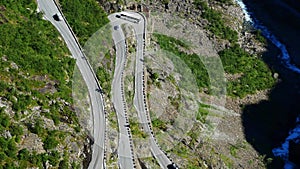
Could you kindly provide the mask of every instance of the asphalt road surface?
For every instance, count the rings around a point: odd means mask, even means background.
[[[126,50],[127,52],[124,34],[120,26],[120,22],[116,22],[115,14],[113,14],[108,17],[110,19],[112,27],[112,36],[115,44],[116,52],[116,59],[114,77],[112,83],[112,101],[114,105],[117,115],[118,122],[119,128],[119,144],[118,149],[119,167],[123,169],[130,169],[135,168],[134,155],[133,156],[131,133],[127,116],[126,105],[124,94],[123,81],[123,71],[125,66],[126,56]]]
[[[94,129],[92,134],[94,139],[94,143],[92,147],[92,159],[90,163],[89,168],[94,169],[100,169],[104,168],[105,164],[104,159],[105,137],[105,131],[106,127],[105,114],[103,100],[101,93],[98,92],[97,89],[100,89],[98,82],[94,75],[93,71],[90,66],[83,53],[71,30],[68,26],[65,19],[58,21],[53,18],[54,15],[60,12],[53,0],[37,0],[39,10],[44,12],[44,18],[52,23],[57,29],[61,35],[64,39],[72,55],[72,57],[76,59],[76,63],[81,73],[86,84],[88,89],[91,102],[91,107],[93,118],[93,125]]]
[[[142,17],[140,14],[135,14],[136,17],[138,17],[142,18],[141,23],[137,25],[138,24],[133,24],[135,31],[137,43],[136,51],[135,72],[135,88],[134,101],[134,105],[138,113],[139,118],[141,123],[143,127],[144,132],[148,133],[150,137],[149,139],[150,143],[150,149],[154,157],[155,157],[161,168],[167,168],[168,165],[172,164],[171,160],[167,157],[167,156],[159,147],[154,137],[154,135],[151,126],[151,122],[149,114],[146,103],[145,83],[144,78],[144,50],[146,31],[146,20],[143,15]]]
[[[114,77],[113,87],[113,101],[115,106],[120,108],[117,110],[119,125],[121,133],[120,141],[121,145],[119,148],[119,155],[129,158],[132,152],[126,151],[129,149],[122,146],[131,146],[130,140],[130,136],[126,134],[126,129],[128,125],[125,108],[126,105],[121,85],[122,81],[122,72],[124,68],[124,62],[126,58],[126,49],[125,38],[120,25],[125,24],[129,24],[134,27],[135,32],[135,36],[137,41],[136,54],[135,84],[134,105],[138,113],[139,118],[141,123],[143,127],[144,132],[148,133],[150,137],[149,138],[150,148],[151,152],[158,162],[161,167],[167,169],[168,165],[172,164],[171,160],[167,156],[159,147],[154,137],[151,126],[151,121],[147,110],[145,93],[144,70],[144,50],[146,31],[146,20],[144,16],[138,13],[130,12],[123,12],[110,15],[109,18],[111,20],[114,33],[113,34],[113,38],[115,42],[116,48],[116,69]],[[136,22],[130,17],[136,18],[140,21]],[[120,17],[122,13],[124,17]],[[124,161],[120,159],[122,164]],[[120,98],[123,98],[121,101]]]

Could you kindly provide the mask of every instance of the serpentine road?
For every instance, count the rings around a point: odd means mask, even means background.
[[[121,26],[123,24],[129,24],[134,28],[137,45],[136,49],[135,74],[135,86],[134,105],[138,113],[139,118],[142,125],[143,129],[149,136],[150,149],[153,155],[159,163],[160,167],[166,169],[172,165],[172,161],[168,157],[159,147],[154,137],[153,132],[151,126],[151,122],[146,104],[145,90],[144,71],[144,51],[146,35],[146,18],[142,15],[138,13],[132,12],[123,12],[119,13],[111,14],[109,18],[112,24],[113,32],[113,37],[116,47],[116,67],[113,84],[113,102],[115,106],[117,112],[120,131],[119,159],[120,168],[133,168],[128,166],[132,165],[133,155],[132,149],[128,148],[132,146],[132,142],[130,132],[130,128],[127,117],[126,110],[126,104],[124,99],[124,95],[122,85],[123,72],[126,56],[126,49],[125,38]],[[130,156],[132,158],[130,161]]]
[[[52,23],[60,33],[66,43],[68,48],[72,55],[72,57],[76,59],[76,64],[80,71],[87,86],[90,98],[91,104],[91,108],[93,116],[94,122],[93,120],[93,125],[94,129],[92,134],[94,139],[94,143],[92,147],[92,158],[90,163],[89,168],[94,169],[100,169],[105,168],[104,152],[105,144],[105,137],[106,123],[105,116],[104,103],[102,94],[98,92],[100,88],[101,89],[99,84],[94,73],[85,57],[77,40],[71,29],[63,16],[63,20],[57,21],[52,17],[56,14],[62,14],[61,12],[53,0],[37,0],[38,5],[38,9],[44,13],[44,18]]]
[[[133,148],[132,144],[131,133],[127,116],[126,104],[124,95],[123,80],[123,71],[125,66],[126,56],[126,51],[127,51],[126,47],[125,38],[122,30],[119,25],[121,23],[115,21],[115,15],[113,14],[108,17],[111,22],[112,29],[112,36],[115,43],[116,53],[116,61],[115,66],[114,77],[112,83],[112,101],[114,105],[117,114],[119,129],[119,141],[118,152],[119,168],[125,169],[129,169],[136,168],[134,159]]]
[[[172,163],[166,155],[158,146],[155,140],[152,130],[149,116],[146,105],[144,83],[144,73],[143,57],[146,31],[145,33],[146,20],[143,15],[131,12],[122,12],[122,13],[132,17],[126,18],[119,18],[115,15],[121,15],[121,13],[113,14],[109,16],[114,30],[112,35],[116,46],[116,68],[113,81],[113,101],[117,114],[120,132],[118,153],[119,157],[119,167],[126,169],[136,168],[134,159],[131,133],[126,111],[126,106],[123,89],[123,70],[125,65],[126,55],[126,47],[125,38],[122,29],[117,29],[120,27],[118,26],[126,23],[132,25],[135,31],[137,42],[137,48],[135,80],[135,91],[134,104],[139,114],[140,121],[143,125],[144,131],[150,135],[150,148],[152,153],[162,168],[165,168]],[[38,9],[44,13],[44,18],[52,23],[60,33],[67,45],[72,55],[72,57],[76,59],[76,63],[83,77],[88,89],[91,103],[91,107],[94,121],[93,122],[94,129],[93,132],[94,143],[92,147],[92,157],[89,168],[94,169],[100,169],[105,168],[105,136],[106,124],[104,103],[102,94],[98,92],[101,88],[98,81],[81,48],[74,34],[68,24],[62,13],[55,2],[51,0],[37,0],[38,5]],[[55,14],[62,14],[63,19],[59,21],[54,19]],[[132,18],[138,18],[139,22],[133,22]]]

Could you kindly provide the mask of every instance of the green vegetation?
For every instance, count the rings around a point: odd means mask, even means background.
[[[238,157],[237,154],[238,147],[237,147],[233,145],[231,145],[230,148],[230,153],[233,157],[237,158]]]
[[[66,159],[62,159],[64,160],[60,161],[58,169],[64,169],[69,168],[69,164],[67,160]]]
[[[169,152],[178,156],[179,157],[187,160],[186,165],[182,164],[181,165],[182,168],[193,169],[200,169],[202,168],[200,162],[201,161],[195,152],[190,149],[184,144],[181,142],[178,143],[178,144],[174,146],[171,150],[167,151],[167,153]]]
[[[125,95],[126,101],[128,105],[132,105],[133,104],[134,92],[132,88],[133,88],[134,78],[134,76],[130,75],[126,75],[125,78],[124,82],[125,86],[128,86],[126,87],[125,88]]]
[[[194,123],[193,126],[187,134],[191,139],[188,145],[190,147],[195,147],[195,145],[199,144],[196,142],[198,142],[201,131],[201,126],[200,128],[201,124],[199,123]]]
[[[196,120],[197,120],[203,123],[206,123],[206,118],[209,113],[209,112],[210,111],[205,108],[201,106],[199,106],[198,112],[196,114]]]
[[[25,16],[27,20],[22,19],[18,20],[18,24],[14,24],[6,23],[0,26],[1,37],[0,41],[1,49],[1,58],[3,55],[7,56],[8,60],[11,60],[15,62],[21,70],[30,74],[47,74],[56,79],[61,80],[65,79],[64,70],[68,70],[69,66],[73,66],[72,65],[74,61],[68,57],[61,57],[68,53],[67,49],[62,45],[64,45],[58,38],[59,35],[57,31],[53,31],[54,27],[48,22],[43,21],[39,15],[35,13],[31,13],[30,13],[29,9]],[[27,85],[24,88],[25,91],[29,89]],[[19,83],[25,83],[20,81],[19,81]],[[27,4],[23,7],[26,8]],[[35,8],[31,9],[35,11]]]
[[[18,150],[17,145],[18,141],[23,134],[23,125],[13,123],[9,121],[8,116],[4,113],[2,108],[0,115],[1,115],[1,127],[4,131],[4,129],[9,130],[13,138],[8,138],[0,137],[0,165],[4,166],[16,168],[16,164],[12,161],[18,162],[21,168],[25,168],[29,166],[38,166],[43,167],[42,163],[45,163],[48,159],[50,164],[55,166],[58,162],[60,158],[58,152],[52,152],[41,154],[30,153],[27,149]],[[45,149],[51,149],[55,148],[58,144],[57,131],[48,131],[42,127],[42,123],[39,119],[31,129],[34,133],[38,133],[44,140],[44,145]]]
[[[33,133],[39,135],[41,135],[45,133],[43,126],[44,125],[41,119],[37,119],[35,123],[36,124],[30,124],[28,125],[28,129]]]
[[[130,45],[128,48],[128,52],[131,54],[135,53],[136,51],[136,50],[135,46]]]
[[[187,54],[179,49],[179,47],[182,47],[186,49],[190,48],[186,45],[187,44],[175,38],[160,34],[154,33],[156,34],[153,34],[156,39],[155,39],[159,44],[162,49],[170,52],[174,54],[180,58],[191,70],[196,79],[197,84],[199,88],[200,91],[204,88],[208,88],[209,86],[209,78],[206,70],[204,65],[201,60],[199,56],[195,54]]]
[[[200,0],[195,0],[194,3],[197,7],[202,9],[202,17],[208,20],[210,24],[206,27],[215,35],[222,39],[226,39],[234,43],[230,48],[219,52],[219,54],[223,63],[226,73],[235,74],[242,73],[242,77],[228,83],[228,92],[230,96],[234,96],[243,97],[248,94],[254,94],[257,90],[261,90],[270,88],[274,85],[275,81],[272,77],[272,73],[266,65],[262,60],[251,55],[242,49],[236,44],[234,44],[238,40],[237,32],[231,29],[225,25],[224,21],[220,12],[214,10],[208,6],[207,2]],[[265,38],[262,36],[260,31],[255,31],[256,39],[262,43],[266,42]],[[231,3],[230,0],[218,0],[219,3]]]
[[[108,166],[112,166],[116,164],[117,164],[118,159],[117,156],[116,158],[117,154],[110,154],[107,159],[108,159],[107,162],[106,166],[107,165]],[[112,168],[114,168],[113,166]],[[117,168],[116,166],[115,168]]]
[[[53,149],[57,146],[59,142],[58,141],[55,136],[56,135],[48,135],[44,141],[44,147],[46,150]]]
[[[177,84],[174,76],[170,74],[168,77],[165,78],[171,82],[171,83],[177,87]]]
[[[173,107],[177,110],[179,110],[180,105],[181,101],[181,95],[176,95],[175,97],[169,96],[168,95],[168,100],[169,100],[172,106],[175,106]]]
[[[153,128],[156,128],[160,130],[165,131],[167,130],[166,122],[163,121],[158,118],[157,118],[153,120],[152,119],[152,124]]]
[[[223,4],[232,4],[233,3],[232,0],[214,0],[217,2]]]
[[[63,146],[65,136],[78,139],[82,136],[75,136],[63,130],[59,131],[51,130],[44,125],[44,118],[52,119],[55,124],[63,123],[71,129],[80,127],[75,113],[69,105],[72,105],[71,89],[72,85],[70,79],[72,75],[75,63],[75,60],[69,57],[69,52],[61,38],[58,32],[51,23],[42,19],[42,13],[36,13],[37,6],[35,0],[19,0],[16,2],[8,0],[2,0],[0,3],[0,47],[0,58],[1,62],[0,67],[0,94],[1,100],[8,104],[0,109],[0,168],[44,168],[46,161],[55,166],[59,164],[61,157],[67,158],[68,154],[64,155],[52,151],[60,142]],[[28,137],[22,137],[26,134],[35,133],[42,141],[47,153],[38,153],[34,151],[20,148],[24,141]],[[2,137],[5,133],[10,133],[11,137]],[[8,114],[7,111],[11,108],[13,111]],[[24,130],[27,126],[28,130]]]
[[[109,116],[107,117],[110,123],[110,127],[112,127],[114,129],[118,130],[119,128],[118,127],[116,115],[116,112],[111,112],[107,115]]]
[[[149,135],[148,134],[141,130],[138,122],[136,122],[137,120],[130,119],[129,121],[130,125],[131,132],[133,136],[134,137],[141,138],[145,138]]]
[[[159,77],[159,74],[155,72],[156,73],[151,74],[150,77],[153,81],[157,81]]]
[[[44,125],[43,121],[41,119],[37,119],[35,123],[33,124],[28,124],[28,130],[32,132],[33,133],[37,134],[38,136],[42,138],[44,145],[43,145],[45,150],[50,150],[56,148],[59,143],[59,141],[62,141],[63,137],[61,132],[56,130],[50,130],[43,127]]]
[[[262,59],[251,55],[241,48],[237,44],[233,44],[232,47],[223,50],[218,53],[219,54],[223,64],[225,72],[233,75],[240,74],[242,75],[239,78],[228,82],[227,91],[229,95],[235,97],[244,97],[248,94],[253,94],[260,90],[271,88],[275,84],[275,80],[272,76],[272,71],[268,67],[263,61]],[[187,54],[184,52],[179,50],[178,46],[181,46],[183,42],[179,42],[177,39],[164,35],[158,34],[154,34],[154,36],[161,47],[163,49],[173,53],[177,56],[180,57],[191,70],[191,72],[195,75],[197,84],[201,92],[205,88],[209,88],[209,78],[204,66],[199,57],[195,54]],[[201,118],[201,113],[200,113],[198,117]],[[204,113],[203,111],[199,111]]]
[[[233,157],[238,158],[239,158],[238,153],[246,150],[244,149],[247,149],[247,142],[239,140],[234,144],[231,144],[229,148],[230,153]]]
[[[226,26],[221,13],[215,10],[208,6],[208,4],[203,0],[194,0],[194,4],[197,8],[202,9],[202,14],[201,16],[207,20],[208,20],[209,23],[207,27],[206,28],[219,38],[228,40],[231,42],[237,42],[238,38],[238,36],[237,32],[231,29],[230,27]],[[219,2],[224,3],[229,3],[230,0],[219,0]]]
[[[212,106],[208,104],[203,103],[199,103],[199,107],[207,108],[211,108]]]
[[[233,163],[232,159],[223,154],[220,154],[220,157],[221,159],[225,164],[228,168],[233,168]]]
[[[161,0],[163,4],[167,5],[170,1],[171,0]]]
[[[94,60],[98,63],[94,63],[94,69],[96,73],[97,78],[103,90],[103,94],[104,92],[109,98],[111,95],[111,90],[112,78],[114,69],[115,61],[115,55],[112,55],[110,51],[109,51],[105,53],[103,58],[102,58],[100,63],[99,64],[99,60]],[[96,59],[94,58],[90,58],[90,60],[92,59]]]
[[[176,155],[185,159],[190,159],[188,158],[192,155],[190,155],[188,147],[183,144],[184,143],[179,142],[178,144],[173,147],[170,151]]]
[[[79,39],[80,43],[83,44],[99,29],[103,26],[107,24],[109,21],[105,12],[95,0],[60,0],[61,6],[62,4],[62,9],[68,21],[74,32]]]
[[[9,132],[10,130],[11,135],[15,136],[15,138],[16,142],[20,142],[20,139],[22,138],[20,138],[23,134],[23,128],[19,125],[15,124],[11,124],[13,125],[10,125]]]
[[[261,33],[261,30],[255,30],[254,33],[256,39],[260,42],[264,44],[266,44],[267,40],[265,38]]]
[[[98,67],[98,69],[96,73],[97,79],[98,77],[99,82],[105,93],[109,96],[110,96],[111,88],[112,78],[110,73],[108,73],[108,71],[103,67]]]
[[[48,155],[49,164],[51,164],[53,166],[57,166],[59,162],[60,156],[60,154],[56,151],[51,151]]]
[[[10,125],[10,120],[9,116],[4,113],[4,109],[2,107],[0,110],[0,128],[2,132],[4,129],[9,127]]]
[[[159,74],[156,72],[153,73],[151,69],[151,71],[148,70],[148,71],[150,74],[150,78],[147,83],[149,84],[153,84],[159,88],[161,88],[161,84],[159,80]]]
[[[234,45],[228,49],[219,52],[220,57],[222,61],[225,72],[232,74],[243,74],[238,79],[230,81],[228,83],[227,91],[230,96],[234,96],[243,97],[248,94],[253,94],[259,90],[262,90],[270,88],[275,84],[275,79],[273,78],[271,70],[268,67],[261,59],[251,55],[242,49],[238,45]]]

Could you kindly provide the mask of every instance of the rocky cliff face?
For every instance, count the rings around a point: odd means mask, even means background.
[[[185,1],[178,0],[156,1],[147,1],[143,4],[140,4],[134,1],[130,1],[120,0],[116,1],[104,0],[100,0],[99,3],[104,8],[106,12],[111,13],[123,10],[131,10],[140,11],[144,12],[147,16],[154,14],[163,17],[168,14],[167,19],[174,20],[173,16],[174,17],[179,17],[188,21],[199,29],[205,30],[208,23],[208,21],[201,16],[204,9],[199,5],[195,5],[193,0],[183,0]],[[238,32],[239,36],[239,43],[244,49],[253,54],[259,54],[265,51],[264,44],[255,39],[255,35],[256,31],[248,24],[244,22],[245,17],[241,8],[232,1],[227,1],[231,3],[224,3],[217,1],[209,1],[209,6],[213,9],[222,13],[222,17],[224,20],[227,26]],[[217,37],[208,31],[205,31],[207,35],[214,44],[215,48],[217,52],[229,46],[229,41],[225,41]]]

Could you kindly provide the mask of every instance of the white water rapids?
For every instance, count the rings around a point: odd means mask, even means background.
[[[300,69],[296,66],[291,63],[290,55],[289,54],[287,50],[285,45],[280,42],[267,28],[251,15],[251,12],[248,11],[246,6],[243,2],[242,0],[235,0],[237,4],[241,7],[245,16],[246,21],[252,23],[250,24],[254,26],[254,28],[261,30],[263,36],[265,37],[273,43],[276,47],[280,49],[282,55],[278,56],[282,61],[283,65],[287,68],[295,72],[300,74]],[[293,163],[288,160],[289,158],[289,143],[290,141],[294,141],[296,143],[300,143],[300,117],[298,117],[296,121],[297,124],[295,128],[289,132],[289,136],[285,139],[285,142],[280,146],[282,147],[274,148],[272,151],[275,157],[276,156],[280,157],[285,161],[285,165],[284,168],[287,169],[292,169],[296,167]]]

